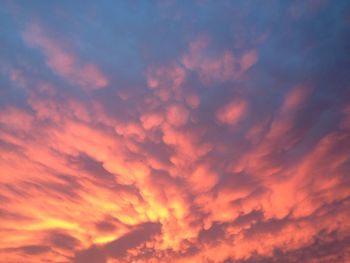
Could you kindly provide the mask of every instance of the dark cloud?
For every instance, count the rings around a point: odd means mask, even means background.
[[[52,232],[48,234],[48,239],[52,246],[55,247],[67,250],[73,250],[79,245],[80,241],[66,233],[54,232]]]
[[[138,226],[133,230],[124,235],[117,239],[105,245],[104,249],[108,255],[114,258],[122,258],[127,254],[128,249],[135,248],[140,245],[152,238],[154,236],[160,233],[161,229],[161,225],[158,223],[145,223]]]
[[[202,230],[199,234],[199,240],[203,242],[214,242],[220,240],[224,237],[225,233],[225,225],[220,224],[216,223],[217,224],[213,224],[210,228],[206,230]]]
[[[227,261],[230,262],[249,263],[256,262],[260,263],[275,262],[284,262],[288,263],[301,262],[346,262],[350,253],[349,247],[350,237],[337,238],[335,233],[328,233],[326,234],[322,234],[322,237],[316,237],[313,243],[308,246],[298,249],[285,252],[277,249],[274,252],[272,257],[265,257],[257,255],[250,258],[246,260],[234,261]]]
[[[99,231],[104,232],[111,232],[115,230],[116,228],[116,227],[113,223],[106,221],[102,221],[97,223],[96,222],[96,227]]]
[[[8,249],[8,250],[17,251],[17,252],[29,255],[38,255],[46,253],[50,251],[52,249],[48,246],[42,245],[27,245],[29,246],[25,246],[13,248]]]
[[[69,157],[68,160],[71,165],[77,166],[77,170],[86,172],[97,179],[98,180],[102,180],[104,179],[108,181],[112,181],[113,183],[114,175],[109,172],[105,169],[103,167],[102,163],[95,160],[91,157],[83,153],[77,156]]]
[[[91,247],[85,250],[79,251],[75,254],[74,261],[76,263],[87,263],[85,262],[94,263],[106,263],[107,261],[107,259],[103,252],[98,247],[94,246]]]

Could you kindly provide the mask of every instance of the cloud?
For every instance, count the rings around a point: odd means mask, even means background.
[[[45,35],[43,28],[37,24],[32,24],[23,32],[23,39],[31,46],[40,48],[46,57],[47,66],[58,75],[62,77],[67,81],[80,87],[85,90],[93,90],[103,88],[108,85],[108,80],[107,78],[96,65],[89,63],[83,63],[72,53],[64,49],[58,40],[52,39]]]
[[[114,3],[88,4],[45,3],[29,5],[6,4],[0,12],[5,29],[1,32],[0,55],[0,234],[0,261],[9,262],[219,262],[345,262],[349,260],[350,214],[349,146],[350,114],[348,64],[346,60],[346,11],[349,6],[343,0],[338,3],[306,1],[305,5],[276,1],[269,5],[257,6],[251,1],[225,1],[219,2],[197,1],[185,3],[157,4]]]
[[[13,250],[16,250],[22,253],[30,255],[35,255],[45,253],[51,249],[47,246],[37,245],[28,245],[30,246],[25,246],[16,248]]]
[[[163,117],[161,113],[154,112],[150,112],[152,113],[145,114],[140,117],[140,120],[144,129],[148,130],[158,126],[163,122]]]
[[[258,61],[258,55],[256,50],[249,50],[236,56],[232,51],[228,49],[216,54],[211,54],[209,47],[210,39],[206,35],[201,35],[196,39],[190,43],[188,53],[182,58],[182,62],[185,67],[198,73],[200,79],[204,84],[209,85],[214,82],[231,81],[238,79]]]
[[[199,164],[194,170],[189,179],[190,184],[193,191],[199,191],[199,192],[211,190],[214,187],[218,180],[218,174],[205,164]]]
[[[189,118],[189,113],[187,109],[181,105],[179,105],[173,104],[168,107],[166,113],[166,118],[167,122],[176,127],[178,127],[182,126],[186,124]]]
[[[77,263],[89,262],[94,263],[106,263],[107,261],[106,257],[97,247],[93,246],[85,250],[80,251],[75,255],[74,262]]]
[[[66,250],[74,250],[79,244],[79,240],[69,235],[69,234],[57,232],[51,232],[48,238],[52,246],[60,248]]]
[[[167,65],[161,65],[153,66],[149,67],[146,73],[148,87],[153,90],[157,97],[163,101],[167,101],[173,96],[177,97],[181,96],[181,88],[186,78],[186,73],[184,69],[177,63],[171,63]]]
[[[217,111],[216,116],[219,122],[229,125],[234,125],[246,114],[247,108],[247,103],[243,100],[236,100],[238,101],[233,101],[223,107]]]
[[[149,223],[145,223],[138,226],[135,229],[119,238],[111,242],[106,244],[104,248],[106,250],[107,254],[114,258],[121,258],[125,256],[128,250],[136,247],[142,244],[147,241],[153,236],[160,233],[161,228],[159,224]]]

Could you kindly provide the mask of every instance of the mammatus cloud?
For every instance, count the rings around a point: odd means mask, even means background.
[[[6,4],[0,14],[5,30],[0,35],[4,40],[0,45],[0,61],[0,178],[0,262],[61,262],[92,263],[141,262],[348,262],[350,258],[349,242],[350,238],[350,131],[349,68],[346,60],[349,22],[346,2],[308,1],[304,4],[273,1],[267,6],[258,5],[252,1],[222,2],[200,1],[191,3],[123,4],[119,3],[87,4],[50,3],[28,7],[14,3]]]
[[[189,50],[182,59],[182,62],[185,67],[189,69],[197,72],[201,81],[206,84],[210,84],[216,81],[227,81],[239,79],[240,77],[258,61],[258,56],[256,50],[245,50],[238,55],[229,50],[222,51],[217,54],[210,54],[208,37],[204,36],[200,36],[194,41],[190,42]]]
[[[245,114],[247,110],[247,104],[245,101],[241,100],[237,100],[231,102],[223,107],[217,111],[216,116],[219,122],[224,123],[222,124],[232,125],[236,124]]]

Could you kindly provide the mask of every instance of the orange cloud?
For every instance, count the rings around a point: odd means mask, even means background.
[[[220,136],[207,136],[211,131],[220,132],[223,124],[237,127],[242,118],[247,118],[248,104],[246,100],[234,98],[214,112],[215,120],[206,125],[204,121],[194,122],[190,119],[200,107],[186,107],[186,96],[162,104],[162,109],[156,103],[140,112],[134,111],[134,120],[122,121],[108,116],[93,103],[95,118],[91,112],[91,103],[74,98],[63,102],[58,99],[55,85],[41,84],[29,93],[28,104],[32,109],[31,113],[12,106],[2,111],[0,115],[2,148],[0,161],[1,173],[1,199],[8,200],[0,209],[1,234],[10,237],[0,242],[1,254],[10,262],[15,262],[30,254],[32,262],[56,257],[61,260],[111,262],[138,260],[142,262],[167,260],[177,262],[193,262],[235,260],[247,260],[256,254],[265,257],[273,257],[276,248],[285,253],[313,245],[314,238],[321,232],[348,231],[347,210],[339,209],[333,214],[327,207],[342,203],[342,208],[348,205],[349,190],[344,181],[348,159],[347,110],[346,106],[338,129],[325,135],[293,162],[281,162],[286,150],[293,151],[297,145],[291,135],[292,144],[285,135],[298,121],[298,111],[309,99],[310,89],[304,85],[297,86],[286,95],[269,126],[264,127],[264,122],[252,123],[244,137],[249,143],[244,147],[231,147],[227,138],[222,142]],[[143,257],[144,251],[151,251],[151,258]],[[158,99],[158,94],[152,93],[151,98]]]
[[[266,50],[274,50],[274,38],[260,49],[256,45],[262,41],[242,36],[251,30],[244,30],[236,36],[224,36],[228,41],[224,43],[208,28],[208,35],[202,35],[187,44],[187,36],[179,45],[184,49],[174,50],[172,45],[163,47],[167,56],[157,61],[149,58],[151,51],[143,41],[142,59],[130,63],[130,76],[117,67],[119,82],[114,84],[93,61],[87,62],[58,36],[53,37],[43,26],[31,23],[21,35],[27,45],[24,53],[38,49],[43,53],[46,65],[53,72],[33,71],[28,57],[5,70],[0,99],[0,237],[0,262],[85,262],[89,263],[140,262],[347,262],[350,258],[350,183],[349,179],[350,147],[350,105],[344,88],[329,89],[326,77],[318,80],[315,64],[304,75],[294,68],[296,59],[277,66],[266,57]],[[187,17],[186,13],[176,12],[176,19]],[[87,92],[68,88],[74,84]],[[147,43],[157,38],[146,34]],[[111,50],[119,55],[121,46]],[[241,43],[229,43],[233,39],[239,39]],[[306,75],[308,83],[299,82]],[[52,72],[63,79],[52,78]],[[233,30],[230,24],[224,32]],[[203,85],[216,88],[203,89]]]
[[[219,175],[207,166],[209,165],[205,165],[201,164],[203,165],[198,165],[190,176],[189,179],[190,186],[192,191],[199,192],[208,191],[212,189],[214,187],[218,180]]]

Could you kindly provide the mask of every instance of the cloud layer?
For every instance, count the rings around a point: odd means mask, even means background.
[[[345,1],[273,1],[264,7],[256,1],[205,1],[190,2],[156,1],[149,3],[120,2],[88,3],[54,2],[26,4],[6,1],[0,5],[0,20],[4,30],[0,32],[0,233],[0,262],[71,262],[82,263],[151,262],[348,262],[350,258],[350,77],[349,51],[350,5]]]

